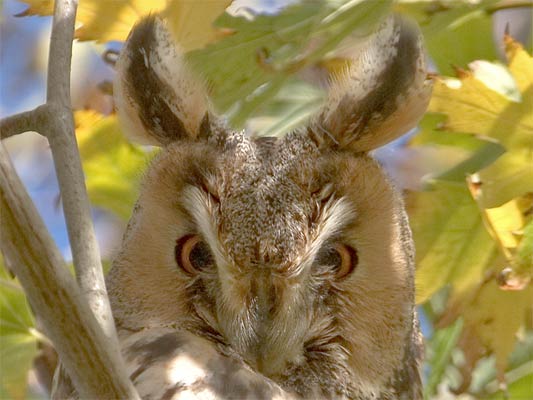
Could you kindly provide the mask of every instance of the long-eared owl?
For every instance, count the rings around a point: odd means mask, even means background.
[[[145,174],[141,193],[124,238],[123,245],[108,276],[107,284],[127,372],[143,399],[421,399],[420,364],[420,336],[414,304],[414,252],[410,229],[401,198],[378,163],[369,156],[370,151],[400,136],[416,124],[427,106],[431,90],[425,69],[424,54],[418,29],[399,15],[387,17],[361,47],[344,71],[330,78],[326,103],[305,125],[279,138],[254,136],[232,128],[211,108],[205,82],[188,65],[178,43],[174,42],[164,20],[152,15],[140,21],[133,29],[119,57],[114,93],[117,109],[126,132],[140,142],[163,147]],[[65,373],[56,390],[57,399],[69,392]]]

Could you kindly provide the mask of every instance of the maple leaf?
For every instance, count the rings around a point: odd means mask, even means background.
[[[125,41],[133,25],[142,17],[152,13],[161,13],[170,19],[174,34],[186,51],[203,46],[215,38],[215,31],[210,24],[220,15],[231,2],[231,0],[213,0],[204,4],[185,0],[81,0],[78,6],[75,37],[81,40],[94,40],[98,42],[117,41]],[[29,7],[18,16],[39,15],[52,15],[54,0],[23,0]]]
[[[446,326],[461,317],[464,324],[459,344],[464,353],[467,367],[464,378],[468,384],[476,362],[488,352],[495,355],[499,379],[503,381],[508,356],[515,345],[517,332],[523,326],[532,307],[533,289],[530,283],[533,276],[532,250],[533,234],[531,211],[533,206],[533,85],[533,58],[517,43],[508,36],[505,41],[509,67],[487,62],[473,62],[469,71],[458,70],[458,79],[440,77],[436,80],[429,112],[444,114],[444,118],[433,118],[433,126],[422,133],[422,139],[415,139],[412,146],[420,143],[470,148],[471,156],[450,171],[428,179],[432,191],[410,194],[409,207],[417,251],[417,301],[423,302],[447,284],[452,288],[446,309],[437,325]]]

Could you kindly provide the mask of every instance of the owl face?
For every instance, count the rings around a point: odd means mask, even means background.
[[[387,379],[404,356],[405,343],[410,340],[413,300],[411,247],[400,202],[377,164],[369,156],[320,149],[310,136],[302,131],[280,139],[251,139],[239,133],[227,134],[225,143],[181,143],[167,147],[154,161],[146,176],[136,215],[110,279],[115,313],[119,326],[135,329],[148,326],[179,326],[208,337],[235,352],[258,371],[272,378],[289,379],[293,368],[318,368],[325,361],[335,361],[337,373],[347,377],[356,374],[361,381],[374,382]]]
[[[118,110],[130,131],[164,147],[148,169],[138,202],[125,235],[123,247],[109,275],[108,282],[113,311],[120,334],[161,327],[183,331],[209,341],[222,354],[235,359],[289,391],[303,397],[409,399],[420,397],[418,366],[418,330],[415,325],[412,241],[402,202],[380,167],[367,153],[415,124],[429,97],[418,36],[411,25],[396,17],[387,20],[368,46],[383,46],[372,61],[374,83],[355,88],[354,77],[368,72],[368,57],[361,57],[347,75],[344,88],[337,82],[323,111],[305,127],[280,138],[257,138],[231,129],[213,115],[207,102],[201,103],[203,88],[187,69],[177,46],[172,44],[163,22],[152,16],[134,28],[119,61],[115,92]],[[176,82],[185,87],[183,92],[175,90]],[[194,98],[194,108],[186,101]]]

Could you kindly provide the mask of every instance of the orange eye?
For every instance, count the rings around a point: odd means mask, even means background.
[[[182,270],[189,274],[195,274],[200,271],[213,264],[213,259],[210,251],[206,243],[202,241],[198,235],[187,235],[177,240],[175,248],[175,258],[178,265]]]
[[[316,262],[321,265],[328,265],[334,268],[336,278],[340,279],[345,277],[351,273],[354,270],[358,263],[357,251],[350,246],[341,244],[336,244],[336,245],[322,249],[316,257]]]

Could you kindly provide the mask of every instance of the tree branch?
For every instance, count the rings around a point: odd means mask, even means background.
[[[85,187],[85,180],[75,135],[75,130],[70,97],[70,74],[65,72],[70,70],[77,0],[56,0],[51,37],[47,82],[47,103],[54,117],[46,127],[45,134],[49,141],[61,192],[62,201],[78,284],[105,333],[113,343],[118,345],[115,329],[105,285],[98,246],[94,232],[90,211],[90,206]]]
[[[47,103],[34,110],[9,117],[0,122],[2,139],[29,130],[37,131],[48,138],[53,155],[79,288],[74,285],[61,257],[27,194],[8,164],[6,152],[2,149],[2,214],[2,246],[34,309],[44,322],[46,333],[52,340],[77,390],[84,398],[124,398],[139,399],[135,389],[125,373],[124,365],[120,355],[118,341],[105,284],[99,251],[93,227],[80,157],[76,141],[70,94],[70,70],[77,4],[77,0],[55,0],[47,80]]]
[[[10,267],[21,282],[33,310],[41,317],[45,333],[53,342],[81,398],[94,399],[139,399],[135,389],[125,373],[125,369],[118,347],[109,341],[102,331],[65,265],[60,253],[17,175],[2,144],[0,142],[0,210],[2,217],[0,236],[0,246]]]
[[[47,107],[46,105],[42,105],[32,110],[10,116],[0,120],[0,139],[4,139],[23,132],[32,131],[39,132],[40,128],[46,120],[48,116]]]

